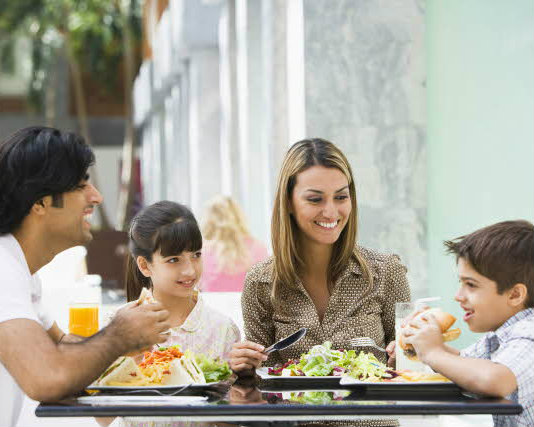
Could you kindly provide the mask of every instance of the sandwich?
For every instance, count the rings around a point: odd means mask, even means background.
[[[95,385],[102,386],[113,386],[144,385],[146,378],[132,357],[121,356],[95,381]]]
[[[443,340],[446,342],[454,340],[460,336],[461,332],[459,328],[449,329],[457,319],[454,316],[446,312],[439,308],[430,308],[422,311],[415,316],[413,320],[417,320],[425,315],[432,314],[436,319],[441,329]],[[398,343],[407,358],[414,361],[418,361],[418,359],[415,350],[411,344],[405,344],[402,333],[398,339]]]
[[[145,304],[154,303],[155,301],[150,290],[144,287],[143,287],[139,297],[137,300],[137,305]]]
[[[169,364],[169,368],[164,373],[161,383],[163,385],[201,384],[207,384],[203,373],[196,363],[193,357],[189,357],[185,355],[181,357],[173,359]]]

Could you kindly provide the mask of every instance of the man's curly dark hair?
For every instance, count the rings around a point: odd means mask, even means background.
[[[0,235],[13,232],[20,226],[35,202],[48,195],[56,197],[66,192],[74,190],[87,175],[87,170],[95,161],[94,154],[82,137],[75,134],[48,127],[35,126],[18,130],[0,143]]]

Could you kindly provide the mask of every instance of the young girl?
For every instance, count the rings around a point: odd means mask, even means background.
[[[129,246],[130,254],[126,268],[127,300],[132,301],[138,299],[143,287],[152,291],[154,299],[161,303],[171,314],[167,322],[171,324],[170,335],[164,346],[179,344],[183,350],[190,350],[195,353],[203,353],[212,357],[227,359],[233,344],[241,339],[239,330],[231,319],[205,305],[197,288],[201,278],[203,268],[201,255],[202,243],[202,236],[196,220],[192,213],[186,206],[169,201],[161,201],[145,208],[132,219],[129,235]],[[185,426],[189,423],[168,423],[161,419],[154,421],[132,418],[117,419],[119,426]],[[98,421],[104,426],[103,419]]]
[[[170,313],[168,321],[171,325],[170,336],[164,345],[180,344],[182,349],[226,359],[234,343],[240,339],[239,329],[231,319],[205,305],[197,288],[201,278],[203,267],[201,254],[202,246],[202,236],[196,220],[191,211],[185,206],[169,201],[161,201],[142,210],[132,221],[129,234],[129,242],[130,256],[128,260],[126,273],[127,301],[137,300],[144,286],[152,291],[154,299],[160,302]]]

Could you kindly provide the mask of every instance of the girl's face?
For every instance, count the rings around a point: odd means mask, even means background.
[[[194,287],[199,281],[202,273],[203,267],[201,255],[201,251],[191,252],[184,251],[178,255],[166,256],[162,256],[159,250],[153,254],[152,262],[148,262],[144,257],[137,257],[137,263],[140,270],[146,277],[150,277],[152,282],[155,294],[161,296],[184,297],[188,297],[192,295]]]
[[[348,221],[352,207],[349,190],[349,185],[346,176],[338,168],[328,168],[321,166],[313,166],[296,175],[296,183],[291,198],[291,211],[301,232],[301,236],[316,243],[330,245],[336,242]]]

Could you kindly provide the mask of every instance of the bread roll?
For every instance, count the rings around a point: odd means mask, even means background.
[[[461,335],[461,330],[458,328],[452,330],[448,330],[456,321],[455,317],[439,308],[432,308],[428,309],[425,309],[415,316],[413,320],[418,320],[431,313],[434,316],[438,323],[442,332],[442,337],[445,342],[451,341],[456,339]],[[418,361],[416,353],[412,345],[404,342],[402,333],[397,340],[398,344],[404,352],[406,357],[411,360]]]

